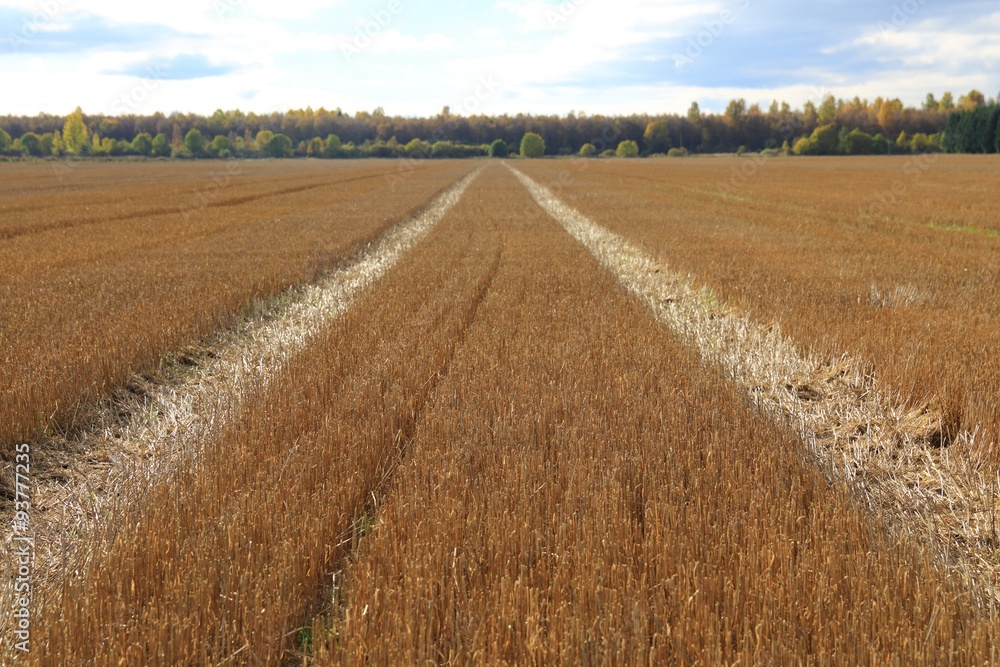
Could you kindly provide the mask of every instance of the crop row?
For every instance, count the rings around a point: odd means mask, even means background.
[[[846,353],[865,362],[885,384],[917,407],[925,405],[944,415],[945,441],[962,431],[976,432],[994,468],[1000,461],[989,446],[1000,441],[1000,359],[990,351],[1000,349],[1000,240],[996,236],[995,176],[979,158],[935,156],[931,163],[871,158],[853,161],[850,169],[823,159],[807,162],[730,160],[693,161],[681,167],[666,163],[567,166],[556,163],[526,164],[523,170],[591,219],[639,245],[674,271],[689,275],[759,323],[775,323],[808,353],[833,360]]]
[[[995,660],[996,629],[915,544],[890,538],[881,523],[812,465],[797,434],[772,420],[667,330],[577,243],[539,208],[511,173],[489,166],[421,245],[240,409],[240,419],[219,424],[196,463],[159,482],[139,506],[112,518],[86,566],[43,605],[40,664],[280,664],[306,655],[320,664],[508,663],[788,664],[800,660],[822,664],[977,664]]]
[[[458,163],[437,163],[414,170],[408,179],[388,180],[395,167],[320,170],[308,164],[300,180],[286,170],[276,175],[260,169],[236,173],[201,171],[203,182],[153,164],[114,187],[95,184],[94,164],[65,175],[63,186],[54,186],[55,177],[39,166],[4,180],[4,227],[24,231],[0,239],[0,442],[7,448],[15,441],[34,440],[48,425],[72,426],[79,409],[135,374],[151,371],[167,353],[234,322],[254,302],[316,278],[377,236],[384,229],[412,214],[471,166]],[[100,174],[111,180],[123,165],[110,165]]]

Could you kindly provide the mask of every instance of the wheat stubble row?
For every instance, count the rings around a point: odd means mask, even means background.
[[[279,376],[287,360],[292,358],[382,276],[437,223],[479,173],[477,169],[441,193],[420,214],[386,231],[357,257],[314,283],[286,292],[258,314],[201,342],[200,351],[186,353],[179,368],[147,380],[133,377],[127,390],[120,390],[91,408],[94,416],[88,433],[77,433],[73,446],[88,453],[73,459],[75,474],[70,480],[38,475],[30,491],[33,544],[32,583],[34,595],[45,595],[87,556],[93,537],[120,516],[131,512],[134,501],[173,470],[196,464],[205,434],[236,417],[246,396],[253,396]],[[0,606],[12,608],[17,597],[13,580],[0,580]],[[0,615],[0,635],[7,636],[12,618]],[[0,521],[13,526],[11,513],[0,512]],[[11,531],[2,532],[3,543],[11,543]]]
[[[243,409],[241,418],[211,433],[197,470],[180,471],[153,489],[139,510],[110,526],[102,547],[56,599],[44,601],[42,664],[281,664],[304,650],[320,664],[506,663],[787,664],[981,664],[994,661],[995,630],[910,542],[889,540],[883,528],[806,460],[805,447],[663,329],[591,256],[538,208],[512,174],[496,165],[485,171],[427,239]]]
[[[808,352],[832,358],[846,352],[869,363],[884,383],[917,404],[928,403],[944,414],[948,432],[980,430],[981,443],[1000,442],[1000,358],[991,351],[1000,348],[1000,240],[984,230],[995,229],[996,207],[991,194],[1000,183],[994,164],[986,159],[940,155],[921,170],[912,159],[768,160],[746,177],[733,180],[733,173],[753,163],[747,160],[714,160],[524,164],[525,173],[555,191],[567,204],[638,245],[679,273],[688,274],[760,323],[774,322]]]
[[[318,609],[333,574],[406,452],[411,435],[437,382],[448,373],[451,359],[492,280],[499,251],[499,240],[449,214],[418,256],[409,255],[369,294],[322,331],[256,395],[244,398],[235,418],[208,432],[195,465],[180,469],[154,486],[130,513],[115,517],[105,533],[97,536],[91,560],[50,599],[43,601],[40,664],[219,664],[231,659],[239,664],[279,664],[297,644],[297,629]]]
[[[51,194],[57,214],[63,197],[70,199],[65,208],[79,217],[87,214],[71,202],[95,189],[108,200],[94,205],[107,220],[0,240],[0,444],[36,439],[40,430],[53,422],[63,427],[73,426],[77,409],[126,381],[132,373],[150,371],[168,352],[232,323],[253,302],[316,278],[378,235],[383,229],[409,217],[472,166],[454,162],[423,165],[393,188],[386,177],[396,166],[331,167],[326,171],[306,162],[299,177],[314,187],[257,199],[242,199],[231,192],[267,194],[275,189],[270,176],[286,181],[297,176],[284,168],[269,172],[252,166],[212,194],[209,207],[180,211],[188,201],[195,173],[185,177],[184,195],[159,184],[164,165],[141,165],[131,168],[138,174],[119,189],[105,193],[87,180],[97,165],[85,165],[69,176],[83,180],[84,193]],[[116,196],[137,212],[116,219]],[[123,165],[103,165],[105,175],[113,176]],[[147,215],[149,206],[166,207],[166,213]],[[4,224],[22,219],[15,210]],[[12,187],[13,178],[4,180],[4,188]]]
[[[414,432],[410,452],[373,518],[374,528],[349,561],[343,589],[331,597],[329,611],[316,619],[310,637],[321,648],[317,664],[975,664],[992,661],[995,626],[983,619],[914,546],[889,539],[880,525],[807,461],[802,441],[774,423],[666,331],[580,246],[536,207],[513,175],[493,169],[491,197],[505,207],[482,205],[465,224],[487,226],[502,238],[504,250],[491,291]]]

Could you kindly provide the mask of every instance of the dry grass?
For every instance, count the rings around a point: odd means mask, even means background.
[[[187,173],[184,166],[128,165],[130,177],[116,181],[125,165],[82,165],[59,180],[45,167],[6,166],[0,193],[0,212],[5,228],[19,227],[24,233],[0,239],[0,412],[0,445],[3,451],[0,487],[7,496],[12,482],[9,451],[14,442],[43,440],[45,434],[78,428],[86,406],[116,387],[124,386],[132,375],[156,372],[165,355],[235,322],[257,301],[313,279],[347,258],[388,227],[414,214],[433,196],[470,169],[470,165],[453,162],[423,166],[394,189],[386,178],[397,166],[328,167],[308,163],[297,170],[236,165],[245,172],[230,175],[226,186],[210,189],[214,178],[233,163],[211,163]],[[208,191],[208,207],[181,212],[181,207]],[[47,466],[41,448],[32,461],[40,468]]]
[[[991,352],[1000,348],[1000,239],[983,231],[1000,229],[993,193],[1000,183],[994,157],[934,156],[927,158],[771,159],[756,167],[750,159],[703,159],[676,161],[604,161],[525,164],[525,173],[551,188],[571,206],[640,247],[681,274],[693,276],[722,299],[763,324],[780,323],[782,330],[808,353],[829,360],[846,353],[877,370],[882,385],[912,400],[913,407],[937,402],[951,432],[981,430],[981,444],[1000,443],[1000,356]],[[985,456],[995,468],[1000,464],[999,450]]]
[[[320,332],[300,353],[286,360],[280,373],[242,401],[235,418],[211,424],[195,459],[153,483],[136,505],[109,517],[105,529],[94,536],[88,558],[76,577],[67,573],[60,589],[40,601],[39,664],[217,664],[227,661],[274,664],[298,644],[296,629],[306,621],[336,564],[365,525],[365,519],[399,461],[414,424],[476,309],[494,271],[495,246],[481,243],[480,234],[463,230],[414,259],[408,257],[370,294]]]
[[[86,557],[88,545],[105,524],[117,521],[141,496],[178,466],[189,466],[209,433],[238,414],[245,399],[270,384],[280,373],[287,359],[300,351],[362,292],[388,271],[454,205],[477,172],[473,173],[439,196],[421,215],[387,231],[355,260],[315,283],[285,294],[262,307],[258,313],[195,349],[188,349],[170,363],[165,374],[150,379],[134,377],[128,386],[94,407],[87,429],[73,434],[73,439],[44,444],[67,455],[66,474],[41,480],[32,487],[35,558],[32,570],[34,591],[51,593],[52,586],[80,567],[80,559]],[[0,607],[13,608],[13,581],[0,582]],[[10,617],[0,617],[0,636],[7,636]],[[10,544],[10,530],[4,532],[5,543]],[[4,523],[10,524],[10,515],[4,514]]]
[[[542,199],[580,239],[591,243],[609,271],[544,212],[509,170],[489,166],[420,245],[337,317],[314,329],[265,381],[247,391],[220,393],[217,406],[193,408],[206,426],[189,445],[197,454],[152,479],[139,499],[111,507],[106,523],[82,545],[86,560],[33,603],[38,614],[30,662],[38,664],[440,664],[995,664],[999,625],[915,534],[897,533],[855,493],[869,481],[832,485],[812,453],[855,448],[856,478],[875,463],[903,465],[938,441],[939,463],[959,450],[949,404],[908,410],[890,381],[872,385],[872,356],[818,338],[777,316],[792,301],[763,262],[747,279],[775,302],[769,320],[716,282],[722,261],[701,238],[714,210],[729,210],[731,195],[690,210],[703,226],[664,227],[657,198],[665,187],[655,165],[652,180],[621,176],[621,195],[607,184],[634,165],[597,163],[557,192],[599,223],[640,239],[678,235],[688,263],[681,265],[631,245]],[[937,308],[941,292],[901,270],[889,279],[873,270],[858,279],[866,313]],[[698,265],[718,295],[693,286],[685,274]],[[522,167],[545,183],[559,162]],[[431,191],[431,182],[462,170],[445,165],[418,187]],[[357,203],[401,208],[370,193]],[[793,232],[788,228],[761,235],[778,244]],[[824,365],[832,348],[851,353]],[[855,235],[893,238],[866,227]],[[737,253],[731,264],[758,261]],[[817,248],[830,242],[819,226]],[[918,493],[936,494],[926,479]],[[739,238],[755,249],[753,233]]]
[[[776,325],[762,326],[718,302],[714,295],[562,203],[550,190],[516,172],[538,202],[607,267],[667,325],[701,353],[703,359],[721,367],[775,418],[793,425],[834,480],[845,480],[894,531],[926,539],[961,579],[968,591],[991,610],[1000,599],[1000,562],[996,562],[997,529],[996,480],[981,463],[983,451],[977,440],[978,432],[953,432],[939,406],[926,404],[911,407],[898,394],[884,390],[860,361],[846,356],[834,361],[802,355]]]
[[[407,461],[380,503],[371,536],[361,542],[326,615],[316,620],[311,635],[321,664],[980,664],[996,659],[992,647],[996,631],[908,540],[890,540],[843,488],[829,486],[793,433],[777,425],[680,342],[674,339],[586,253],[536,208],[511,175],[492,173],[492,197],[508,206],[466,211],[503,241],[503,253],[492,289],[415,430]]]

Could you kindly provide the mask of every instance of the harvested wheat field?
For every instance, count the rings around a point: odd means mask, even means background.
[[[138,163],[0,166],[0,432],[5,473],[0,501],[9,572],[0,589],[3,607],[30,610],[30,652],[17,649],[23,617],[0,617],[5,664],[80,665],[502,664],[983,665],[999,663],[997,481],[1000,422],[1000,229],[995,219],[996,164],[984,157],[929,158],[424,161],[402,171],[390,161]],[[30,604],[21,605],[22,541],[30,533]]]

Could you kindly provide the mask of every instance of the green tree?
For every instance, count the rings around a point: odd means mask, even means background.
[[[586,143],[580,148],[579,155],[580,157],[589,158],[594,156],[596,152],[596,149],[594,145],[590,143]]]
[[[79,155],[86,152],[86,147],[88,146],[89,134],[86,124],[84,123],[82,109],[78,106],[73,113],[68,116],[65,122],[62,134],[65,152],[75,155]]]
[[[639,152],[638,144],[634,141],[630,140],[624,140],[618,144],[616,151],[616,156],[623,158],[633,158],[638,156]]]
[[[844,144],[846,154],[851,155],[868,155],[874,153],[874,142],[872,136],[858,129],[855,129],[847,134]]]
[[[812,154],[823,155],[832,155],[836,153],[838,142],[838,133],[835,127],[831,124],[826,124],[818,127],[814,130],[809,140]]]
[[[40,138],[41,146],[42,155],[52,155],[54,150],[55,136],[52,132],[42,134]]]
[[[508,148],[505,142],[501,139],[497,139],[489,146],[489,156],[492,158],[506,158],[509,154]]]
[[[22,151],[26,154],[34,156],[42,156],[42,145],[39,136],[32,132],[28,132],[21,136],[20,141]]]
[[[543,156],[545,152],[545,143],[543,138],[539,135],[530,131],[523,136],[520,146],[520,156],[528,158],[539,158]]]
[[[260,130],[257,134],[254,140],[253,145],[254,150],[263,155],[267,155],[267,148],[274,134],[271,130]]]
[[[882,155],[888,153],[889,149],[888,143],[885,137],[881,133],[877,133],[872,138],[872,153],[876,155]]]
[[[184,136],[184,146],[191,155],[201,155],[205,149],[205,140],[201,132],[197,129],[192,129]]]
[[[329,134],[324,143],[324,155],[328,158],[336,158],[342,156],[342,143],[340,138],[335,134]]]
[[[404,154],[413,158],[425,158],[430,157],[431,145],[427,142],[417,138],[414,138],[403,147]]]
[[[905,131],[901,131],[895,142],[895,146],[899,152],[911,152],[912,148],[911,141],[907,134]]]
[[[131,143],[132,149],[137,155],[145,156],[149,156],[152,154],[153,146],[153,138],[147,133],[141,133],[136,135]]]
[[[836,117],[837,109],[837,102],[835,98],[832,94],[828,94],[823,100],[817,110],[819,124],[831,124]]]
[[[283,134],[280,133],[272,135],[266,146],[266,153],[269,157],[278,158],[282,158],[291,157],[293,150],[291,139]]]
[[[320,137],[314,137],[308,144],[306,153],[308,157],[319,158],[324,157],[325,151],[325,145],[323,141]]]
[[[4,130],[0,127],[0,154],[8,152],[11,148],[12,143],[10,135]]]
[[[151,155],[158,157],[170,155],[170,146],[164,133],[159,133],[152,139]]]
[[[671,146],[669,126],[666,121],[655,121],[649,123],[645,130],[643,138],[647,151],[653,153],[666,153],[670,150]]]
[[[232,144],[229,139],[228,136],[220,134],[215,136],[212,141],[210,146],[211,148],[211,152],[218,155],[223,151],[228,151],[231,155],[232,148]]]
[[[955,106],[954,102],[953,95],[950,91],[944,93],[939,103],[938,110],[944,112],[949,112],[954,110]]]

